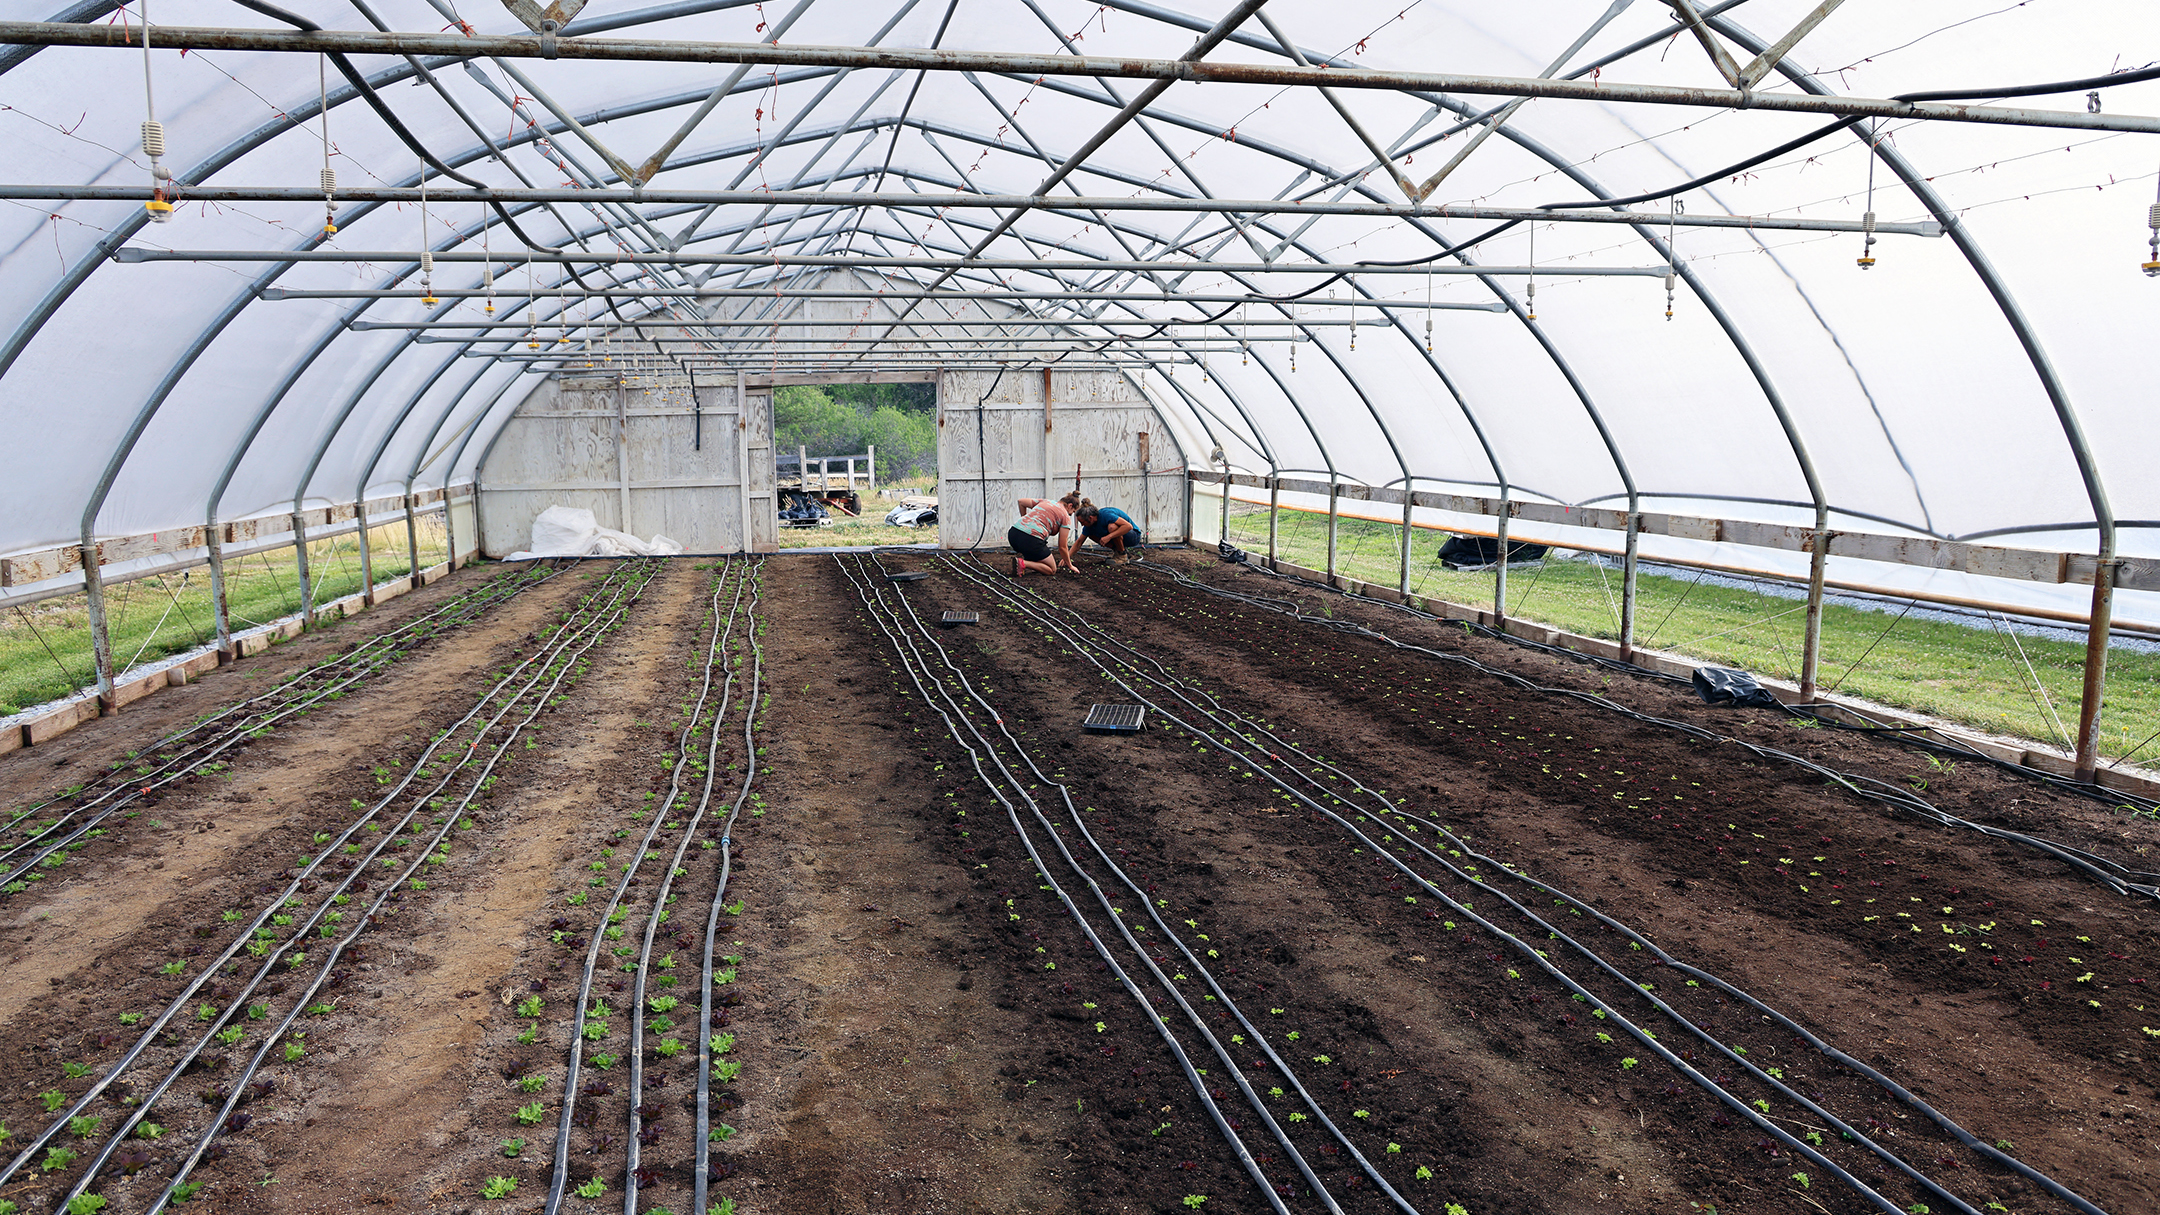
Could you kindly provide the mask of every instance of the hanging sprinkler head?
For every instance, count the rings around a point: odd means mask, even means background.
[[[154,222],[169,222],[173,213],[173,207],[166,197],[166,188],[174,176],[161,161],[166,149],[164,128],[161,122],[151,117],[141,124],[142,145],[151,162],[150,168],[154,183],[154,197],[145,204],[148,217]]]
[[[440,302],[433,294],[431,280],[434,260],[432,252],[423,250],[420,255],[420,259],[423,297],[421,301],[425,306],[434,307]]]
[[[484,262],[482,284],[484,289],[487,293],[484,309],[486,314],[492,316],[496,310],[493,293],[495,286],[495,282],[491,263]]]
[[[320,171],[320,182],[324,197],[325,213],[323,232],[326,237],[335,235],[338,229],[334,221],[334,196],[337,184],[335,170],[326,164]]]
[[[1863,270],[1870,269],[1877,263],[1871,249],[1878,242],[1875,233],[1876,213],[1871,210],[1864,213],[1862,220],[1864,235],[1863,254],[1858,258],[1856,264]]]
[[[1666,303],[1665,318],[1670,322],[1674,316],[1674,311],[1673,307],[1677,275],[1670,267],[1664,276],[1664,282],[1666,294]]]
[[[145,119],[140,127],[143,152],[150,159],[150,170],[153,181],[153,198],[145,204],[148,220],[163,224],[171,220],[174,209],[167,196],[167,186],[174,180],[172,172],[161,162],[166,150],[164,127],[156,118],[150,51],[150,20],[148,12],[148,0],[141,0],[141,30],[145,92]]]
[[[2148,220],[2152,231],[2149,246],[2151,252],[2149,260],[2141,266],[2147,277],[2160,277],[2160,202],[2156,202],[2149,207]]]

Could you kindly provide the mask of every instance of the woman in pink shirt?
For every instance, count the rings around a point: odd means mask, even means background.
[[[1008,529],[1008,543],[1015,553],[1014,578],[1020,577],[1031,568],[1055,575],[1061,563],[1068,572],[1075,572],[1071,556],[1077,544],[1068,538],[1073,529],[1071,512],[1080,502],[1076,491],[1059,500],[1021,498],[1016,501],[1022,517]]]

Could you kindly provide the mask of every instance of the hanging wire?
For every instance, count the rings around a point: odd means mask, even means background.
[[[424,306],[432,308],[440,304],[432,290],[432,271],[434,267],[434,259],[429,242],[429,219],[427,193],[427,165],[423,162],[419,175],[420,192],[421,246],[420,261],[423,297],[421,301]]]
[[[1538,227],[1533,223],[1528,226],[1529,253],[1528,258],[1529,273],[1526,294],[1527,299],[1526,318],[1533,321],[1537,319],[1535,308],[1535,233]]]
[[[1666,300],[1665,317],[1669,323],[1674,317],[1674,302],[1677,277],[1677,252],[1676,221],[1683,208],[1680,199],[1676,196],[1672,199],[1668,225],[1668,269],[1664,277]]]
[[[528,285],[527,327],[526,341],[529,350],[537,350],[539,346],[534,327],[537,310],[535,298],[535,283],[531,249],[528,245],[526,266]]]
[[[486,292],[484,311],[490,318],[497,312],[494,296],[495,282],[489,236],[490,226],[484,214],[481,228],[483,239],[483,262],[482,285]]]
[[[1860,664],[1865,661],[1898,624],[1916,607],[1919,601],[1913,598],[1906,606],[1869,645],[1866,650],[1847,667],[1824,691],[1835,692]]]
[[[1249,339],[1249,304],[1240,304],[1240,330],[1241,366],[1249,365],[1250,346]]]
[[[13,605],[13,609],[55,664],[61,675],[72,684],[79,684],[84,681],[79,680],[55,651],[38,628],[34,620],[22,610],[21,604]],[[90,677],[94,678],[94,670]]]
[[[146,116],[141,126],[141,136],[144,153],[150,157],[154,196],[145,205],[149,220],[160,223],[170,222],[174,208],[166,196],[167,185],[174,177],[161,160],[166,150],[164,127],[156,118],[152,80],[148,0],[142,0],[141,7]]]
[[[2054,707],[2053,701],[2017,636],[2016,632],[1992,612],[1982,612],[1998,633],[2009,640],[2018,660],[2022,664],[2023,674],[2031,680],[2027,689],[2040,713],[2042,723],[2051,727],[2059,744],[2066,750],[2075,750],[2069,735]]]
[[[1870,128],[1866,202],[1866,209],[1862,219],[1864,235],[1863,253],[1857,260],[1858,267],[1864,270],[1873,268],[1876,260],[1871,251],[1878,240],[1875,234],[1876,218],[1873,201],[1875,168],[1882,127],[1879,121]]]
[[[323,232],[325,239],[336,234],[334,199],[336,188],[336,175],[331,163],[331,145],[328,122],[326,55],[318,54],[318,82],[322,161],[320,172],[320,182],[324,197],[325,213]]]
[[[1427,309],[1424,321],[1426,350],[1430,354],[1433,350],[1433,276],[1433,261],[1427,261],[1426,266],[1427,272],[1425,284]]]

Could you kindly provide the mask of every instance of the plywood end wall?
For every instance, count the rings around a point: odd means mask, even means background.
[[[737,409],[735,384],[699,385],[695,412],[686,388],[652,389],[624,385],[614,376],[585,376],[546,380],[520,405],[486,454],[479,473],[481,549],[491,558],[527,548],[532,521],[550,505],[590,509],[600,525],[647,538],[663,533],[693,552],[771,551],[776,537],[770,390],[745,392],[749,410]]]
[[[1100,505],[1118,506],[1140,522],[1151,541],[1178,540],[1186,535],[1185,457],[1149,400],[1125,375],[1112,371],[1045,371],[1040,368],[945,373],[939,384],[939,532],[942,548],[999,547],[1017,516],[1017,498],[1055,498],[1072,489],[1077,464],[1080,492]],[[1148,473],[1143,494],[1141,434],[1148,434]]]

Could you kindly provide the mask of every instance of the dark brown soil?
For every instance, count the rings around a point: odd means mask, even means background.
[[[2156,912],[2023,847],[1901,816],[1788,765],[1192,590],[1142,566],[1026,582],[1411,811],[1748,992],[2116,1215],[2160,1208],[2146,1121],[2159,1099],[2160,1008],[2147,1012]],[[1269,1210],[1153,1025],[1038,878],[1011,821],[926,706],[832,557],[779,557],[766,565],[763,772],[739,824],[721,949],[741,959],[726,1015],[742,1073],[723,1090],[715,1188],[742,1212],[1032,1211],[1081,1213]],[[1138,737],[1090,736],[1077,727],[1090,703],[1129,698],[1021,613],[932,560],[885,558],[938,573],[900,589],[919,610],[975,609],[983,622],[937,636],[1139,887],[1134,896],[1100,860],[1083,863],[1127,907],[1153,900],[1367,1160],[1416,1209],[1509,1212],[1870,1209],[1621,1034],[1515,951],[1384,862],[1406,823],[1324,798],[1365,841],[1157,711]],[[368,934],[367,962],[224,1158],[202,1166],[199,1208],[224,1211],[538,1210],[545,1194],[582,948],[599,904],[566,905],[667,782],[713,574],[686,561],[667,569],[510,767],[441,876]],[[120,1011],[153,1011],[173,981],[155,971],[291,863],[308,836],[475,698],[493,670],[606,571],[597,564],[514,600],[162,801],[5,906],[7,983],[0,985],[0,1120],[19,1137],[44,1125],[38,1092],[80,1090],[61,1063],[97,1064]],[[1760,714],[1707,709],[1682,688],[1588,668],[1312,589],[1293,597],[1407,640],[1906,786],[1954,815],[2056,838],[2136,868],[2153,868],[2154,825],[1969,762],[1944,772],[1913,752]],[[1630,990],[1636,982],[1978,1207],[2053,1212],[2068,1206],[1955,1142],[1883,1090],[1544,896],[1524,901],[1617,964],[1616,979],[1541,941],[1570,975],[1796,1135],[1821,1124],[1722,1061]],[[363,636],[484,574],[473,572],[81,729],[59,745],[0,757],[0,789],[13,806],[72,781],[51,763],[106,764],[212,703],[253,693],[269,668]],[[694,1056],[647,1057],[666,1133],[643,1151],[655,1178],[640,1206],[688,1213]],[[566,1210],[621,1209],[627,1093],[621,1063],[573,1143],[572,1178],[604,1180],[606,1196]],[[1193,1034],[1175,1030],[1289,1210],[1323,1209]],[[1396,1210],[1310,1120],[1287,1133],[1346,1213]],[[1481,862],[1489,888],[1394,852],[1480,916],[1536,940],[1495,895],[1530,891]],[[703,919],[718,855],[693,843],[668,931]],[[1831,1134],[1827,1152],[1902,1208],[1929,1196]],[[104,1187],[115,1212],[137,1210],[173,1152],[154,1145],[158,1165]],[[1254,594],[1291,595],[1280,582],[1182,557],[1193,574]],[[1285,1079],[1247,1043],[1231,1059],[1263,1096]],[[23,1175],[0,1194],[32,1211],[67,1182]],[[640,925],[655,884],[641,876],[625,906]],[[1232,1034],[1193,976],[1176,985]],[[478,1197],[496,1175],[520,1183],[500,1202]],[[738,718],[717,759],[742,764]],[[544,1080],[533,1095],[510,1088],[508,1071]],[[522,1127],[516,1109],[537,1100],[546,1121]]]

